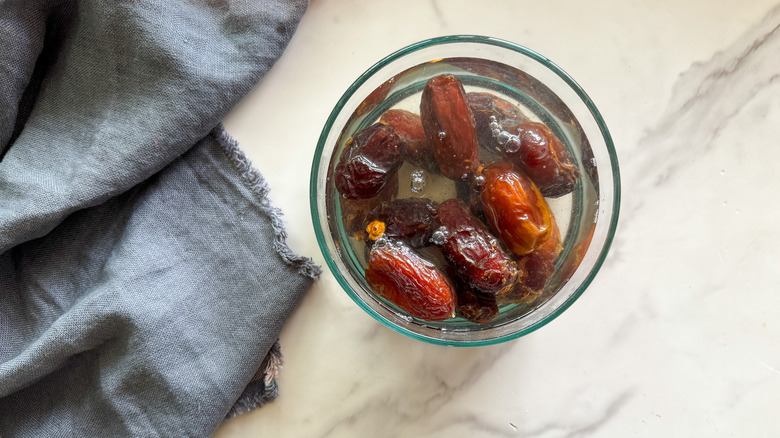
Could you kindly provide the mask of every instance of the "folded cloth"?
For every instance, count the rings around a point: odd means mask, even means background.
[[[278,361],[277,334],[319,269],[310,259],[294,254],[285,243],[286,234],[279,210],[271,206],[263,179],[218,122],[279,58],[307,5],[296,0],[231,1],[50,1],[8,0],[0,3],[0,436],[208,436],[225,417],[260,405],[274,396],[273,367]]]

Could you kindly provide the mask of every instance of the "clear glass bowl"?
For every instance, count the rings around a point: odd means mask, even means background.
[[[363,309],[386,326],[412,338],[436,344],[459,346],[489,345],[523,336],[545,325],[566,310],[587,288],[605,259],[616,229],[620,197],[619,169],[613,143],[605,123],[593,102],[574,80],[558,66],[540,54],[514,43],[490,37],[459,35],[430,39],[413,44],[386,57],[371,67],[349,87],[333,109],[320,136],[313,161],[310,183],[310,199],[313,222],[319,245],[330,269],[348,295]],[[581,175],[574,192],[561,198],[548,200],[561,232],[564,248],[556,263],[556,271],[541,296],[530,304],[515,304],[502,307],[500,314],[489,323],[479,325],[458,317],[437,323],[415,319],[371,291],[364,278],[366,255],[365,247],[347,232],[341,218],[341,200],[331,177],[347,139],[360,129],[376,122],[384,111],[390,108],[419,109],[419,97],[428,78],[448,72],[459,77],[467,91],[487,90],[520,106],[531,118],[545,123],[568,147],[575,159]]]

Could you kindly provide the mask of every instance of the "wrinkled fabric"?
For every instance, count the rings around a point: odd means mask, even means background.
[[[285,0],[249,2],[211,0],[199,2],[0,1],[0,436],[208,436],[228,414],[249,409],[268,400],[276,385],[258,369],[276,340],[281,327],[319,270],[309,259],[292,253],[285,243],[286,234],[280,212],[271,205],[266,184],[219,122],[279,58],[305,9],[306,2]]]

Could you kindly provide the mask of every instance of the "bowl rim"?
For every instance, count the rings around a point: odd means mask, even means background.
[[[374,64],[359,76],[346,90],[333,108],[320,134],[313,158],[309,187],[310,197],[310,210],[318,245],[329,268],[341,287],[357,305],[383,325],[403,335],[432,344],[465,347],[471,347],[492,345],[519,338],[535,331],[551,322],[572,305],[587,289],[604,263],[615,236],[619,215],[621,199],[621,184],[617,155],[611,135],[601,114],[592,100],[577,82],[557,64],[535,51],[519,44],[506,40],[494,37],[476,35],[446,35],[422,40],[406,46],[386,56]],[[395,60],[413,52],[433,46],[454,43],[474,43],[492,45],[518,52],[537,61],[561,78],[579,97],[589,110],[601,133],[607,149],[614,184],[611,217],[604,243],[592,267],[576,290],[558,308],[536,323],[515,332],[488,339],[472,340],[442,339],[423,335],[394,324],[378,313],[354,292],[329,253],[318,212],[317,186],[318,180],[318,171],[328,135],[339,113],[358,88],[377,72]]]

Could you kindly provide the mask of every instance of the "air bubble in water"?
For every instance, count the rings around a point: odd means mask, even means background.
[[[411,176],[411,191],[414,193],[420,193],[424,190],[426,181],[425,178],[425,172],[422,170],[418,170],[411,173],[410,178]]]
[[[435,245],[442,245],[446,242],[447,238],[447,234],[445,228],[441,227],[435,231],[434,232],[431,236],[430,241],[432,243]]]
[[[521,144],[520,139],[516,136],[510,136],[505,145],[504,151],[509,154],[516,153],[520,148]]]
[[[489,127],[491,131],[492,137],[496,137],[500,134],[501,130],[501,126],[500,125],[497,121],[495,116],[490,116],[490,120]]]

